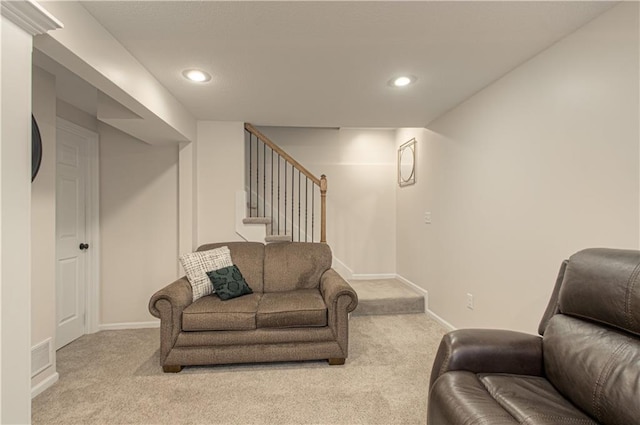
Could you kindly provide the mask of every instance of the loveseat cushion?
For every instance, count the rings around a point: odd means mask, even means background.
[[[256,329],[256,313],[260,299],[262,294],[253,293],[248,295],[224,301],[214,294],[199,299],[183,310],[182,319],[182,330],[187,331],[243,330]]]
[[[256,323],[258,328],[279,328],[302,327],[321,327],[327,325],[327,309],[319,290],[315,289],[305,289],[296,291],[265,293],[260,301],[256,317]]]
[[[290,291],[300,289],[319,288],[321,275],[330,268],[332,263],[332,256],[330,247],[324,243],[281,242],[266,245],[264,257],[264,292]],[[248,281],[249,285],[253,288],[252,283]]]

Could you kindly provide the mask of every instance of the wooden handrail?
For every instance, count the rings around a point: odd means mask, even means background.
[[[316,185],[321,186],[321,180],[310,172],[303,166],[299,162],[294,159],[287,153],[273,142],[266,136],[249,123],[245,123],[245,129],[251,133],[277,153],[316,184]]]
[[[322,174],[321,177],[320,189],[321,199],[321,228],[320,243],[326,243],[326,204],[327,180],[326,175]]]

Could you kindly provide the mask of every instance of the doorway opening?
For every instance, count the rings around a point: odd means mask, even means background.
[[[56,350],[85,334],[98,331],[99,299],[99,203],[98,134],[58,117],[56,125],[56,293]]]

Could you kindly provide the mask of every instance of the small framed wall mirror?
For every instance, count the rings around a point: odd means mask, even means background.
[[[415,174],[416,142],[415,137],[399,147],[398,152],[398,182],[400,187],[415,184],[416,180]]]
[[[31,182],[33,182],[38,173],[41,164],[43,151],[42,144],[41,136],[38,125],[32,113],[32,137],[31,141],[32,147],[32,155],[31,160],[32,164],[31,175]]]

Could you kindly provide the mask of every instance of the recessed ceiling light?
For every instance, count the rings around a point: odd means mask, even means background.
[[[187,69],[182,72],[182,75],[187,79],[193,82],[203,83],[211,80],[211,75],[201,70],[197,69]]]
[[[404,87],[413,83],[418,79],[414,76],[404,75],[403,76],[399,76],[392,78],[389,82],[390,85],[394,87]]]

